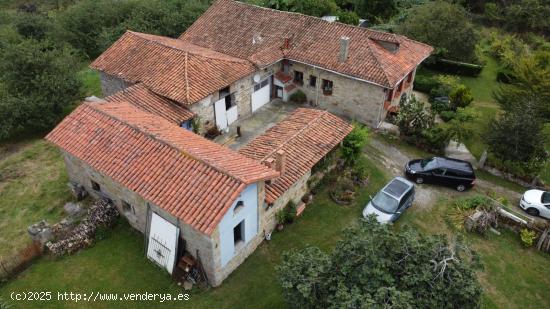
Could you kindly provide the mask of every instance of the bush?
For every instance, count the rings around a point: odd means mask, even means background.
[[[484,66],[480,65],[444,59],[439,59],[431,63],[427,62],[426,67],[430,68],[430,69],[445,73],[452,74],[467,76],[477,77],[481,72]]]
[[[431,95],[434,95],[433,99],[430,100],[431,108],[432,112],[440,113],[451,110],[449,97],[445,96],[438,96],[435,92]]]
[[[397,116],[397,125],[399,126],[400,132],[403,136],[414,137],[419,136],[422,131],[432,126],[434,119],[434,115],[430,112],[425,110],[424,103],[416,99],[416,98],[413,94],[408,103],[401,102],[399,112]]]
[[[285,217],[285,222],[288,223],[293,223],[297,216],[297,205],[292,200],[288,202],[284,209]]]
[[[446,122],[450,121],[455,118],[456,114],[454,111],[444,110],[446,111],[442,111],[440,114],[441,119]]]
[[[290,100],[299,103],[303,103],[307,102],[307,98],[305,93],[303,91],[299,90],[296,91],[290,96]]]
[[[520,236],[522,243],[525,247],[529,247],[533,246],[534,242],[536,238],[536,234],[535,231],[532,231],[526,228],[522,228],[520,232]]]
[[[460,84],[453,89],[449,95],[451,106],[450,106],[452,110],[456,110],[458,108],[464,108],[468,106],[473,100],[473,96],[470,89],[464,85]]]
[[[415,76],[414,85],[414,89],[421,92],[429,94],[431,93],[432,89],[436,88],[439,86],[439,82],[434,78],[430,76],[426,76],[418,74]]]
[[[342,148],[342,156],[348,166],[352,166],[358,160],[362,153],[363,148],[366,144],[368,140],[369,133],[368,128],[358,123],[353,123],[353,130],[344,138]]]
[[[472,197],[462,198],[459,199],[454,202],[454,206],[463,210],[474,210],[480,208],[489,207],[491,201],[488,197],[481,195],[477,195]]]
[[[352,11],[342,10],[338,15],[338,21],[342,23],[351,25],[356,26],[359,24],[359,17],[356,13]]]

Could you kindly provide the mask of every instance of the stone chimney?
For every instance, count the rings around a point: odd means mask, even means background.
[[[341,37],[340,41],[339,60],[341,62],[346,62],[347,58],[348,58],[349,50],[350,38],[348,37]]]
[[[283,49],[289,49],[290,47],[290,42],[291,38],[289,37],[285,37],[284,40]]]
[[[285,151],[281,150],[278,150],[275,154],[276,159],[275,160],[275,168],[280,174],[280,176],[283,176],[284,172],[285,174],[286,164],[286,155]]]
[[[263,162],[266,167],[273,169],[274,167],[275,169],[275,159],[273,158],[268,158],[264,161]]]

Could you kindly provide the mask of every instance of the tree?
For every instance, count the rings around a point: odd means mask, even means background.
[[[389,225],[380,225],[372,216],[345,231],[333,252],[326,253],[315,247],[309,247],[299,251],[284,252],[282,262],[277,268],[285,299],[290,306],[296,308],[440,308],[448,307],[465,308],[476,308],[480,305],[482,290],[476,278],[475,270],[480,266],[477,254],[465,247],[459,238],[451,247],[444,236],[423,236],[409,228],[398,231],[391,230]]]
[[[39,13],[27,13],[21,12],[16,15],[15,26],[19,34],[26,38],[33,38],[37,40],[41,40],[45,38],[47,33],[51,30],[52,25],[50,20],[46,15]]]
[[[477,60],[475,54],[475,47],[479,40],[479,38],[472,25],[464,8],[456,4],[442,1],[433,1],[417,6],[412,7],[408,12],[405,19],[397,26],[396,31],[416,40],[432,45],[436,50],[436,54],[441,54],[443,57],[461,61],[473,62]]]
[[[286,11],[296,12],[312,16],[321,17],[325,15],[335,15],[339,10],[338,6],[334,0],[267,0],[264,5],[264,6],[272,8],[279,10]]]
[[[420,136],[421,132],[426,129],[432,126],[434,122],[434,115],[430,112],[425,109],[424,103],[416,99],[416,98],[413,94],[407,103],[405,99],[405,101],[400,101],[400,107],[399,112],[397,116],[397,124],[400,129],[400,133],[406,136]]]
[[[342,10],[338,15],[338,21],[342,23],[348,24],[356,26],[359,24],[359,17],[355,12],[344,10]]]
[[[353,130],[344,138],[342,148],[342,156],[346,162],[347,165],[350,166],[356,163],[360,157],[364,147],[368,140],[369,131],[366,127],[357,123],[353,123]]]
[[[8,44],[2,52],[2,61],[0,61],[0,84],[4,86],[0,91],[0,138],[7,137],[22,130],[39,131],[49,129],[63,117],[65,109],[79,99],[81,94],[81,82],[76,76],[76,70],[79,66],[78,60],[73,49],[67,47],[59,48],[54,44],[48,41],[38,41],[31,39],[15,44]]]
[[[448,122],[448,126],[446,130],[447,138],[459,142],[463,142],[469,138],[473,133],[472,129],[468,128],[468,123],[472,121],[475,117],[471,112],[463,108],[458,108],[455,113],[454,117]]]
[[[388,21],[390,18],[398,13],[398,9],[395,0],[357,0],[355,6],[356,6],[355,10],[359,16],[364,18],[368,20],[371,24],[379,24]]]
[[[453,88],[449,94],[450,104],[451,109],[455,111],[459,108],[463,108],[468,106],[473,100],[473,96],[470,89],[464,85],[463,84],[458,84],[454,89]]]

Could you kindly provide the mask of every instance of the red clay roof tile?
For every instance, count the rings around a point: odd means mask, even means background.
[[[275,158],[275,153],[279,150],[284,150],[286,157],[285,170],[283,174],[266,185],[266,201],[271,204],[276,200],[328,153],[337,146],[352,129],[352,126],[340,118],[326,111],[304,108],[299,108],[286,118],[253,140],[238,152],[257,161],[264,162],[270,158]]]
[[[264,166],[258,162],[205,139],[174,124],[158,116],[145,112],[126,102],[109,102],[107,103],[84,103],[63,120],[46,138],[75,157],[87,163],[95,169],[177,217],[202,233],[211,234],[238,194],[249,184],[278,176],[277,172]]]

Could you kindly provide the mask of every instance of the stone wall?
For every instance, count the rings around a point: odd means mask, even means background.
[[[200,258],[210,283],[214,285],[217,277],[215,264],[217,258],[214,254],[214,241],[208,236],[197,231],[177,218],[171,215],[156,205],[144,199],[139,195],[99,172],[84,162],[64,151],[63,155],[70,181],[83,185],[93,198],[99,198],[106,197],[111,199],[121,214],[127,219],[131,226],[145,234],[148,229],[148,220],[150,220],[150,212],[155,212],[166,220],[179,227],[180,231],[180,242],[182,238],[186,243],[186,250],[195,257],[198,249]],[[100,192],[93,190],[91,181],[94,181],[100,185]],[[124,201],[132,206],[132,210],[125,211],[121,202]]]
[[[282,195],[274,202],[272,206],[267,209],[265,209],[261,215],[261,224],[266,232],[272,232],[277,224],[276,213],[287,205],[290,200],[294,201],[298,205],[301,199],[309,190],[307,182],[311,176],[311,170],[304,175],[292,186]],[[276,179],[273,181],[277,181]]]
[[[377,126],[381,118],[385,116],[383,109],[383,104],[386,97],[386,93],[383,87],[349,78],[341,75],[299,63],[291,62],[290,72],[293,77],[296,70],[302,72],[304,77],[303,86],[299,87],[306,95],[308,101],[335,114],[345,117],[349,119],[353,119],[373,127]],[[324,95],[321,88],[323,79],[329,80],[333,82],[333,93],[330,95]],[[311,75],[317,77],[316,88],[309,85]]]
[[[133,85],[133,84],[125,81],[113,75],[112,75],[99,71],[99,73],[103,95],[105,97],[109,96],[115,93]]]

